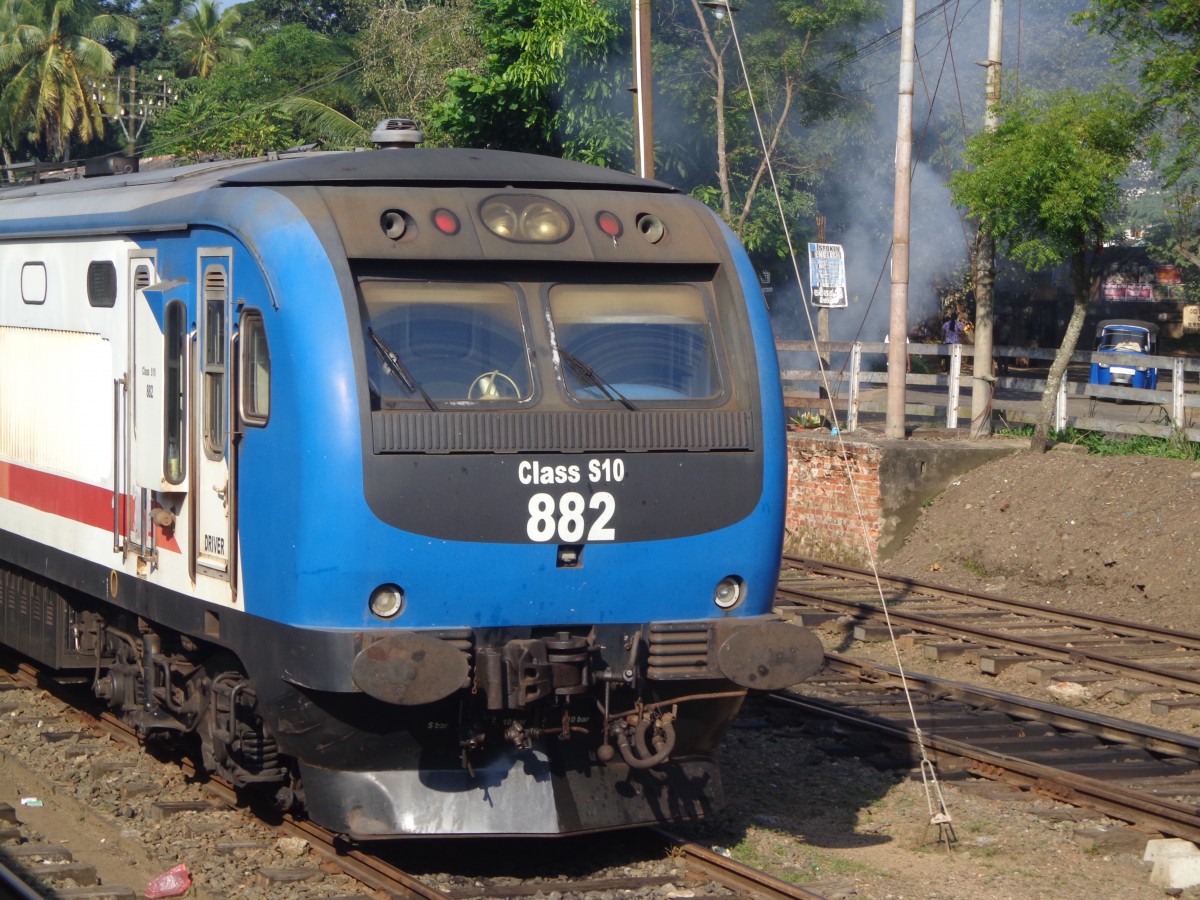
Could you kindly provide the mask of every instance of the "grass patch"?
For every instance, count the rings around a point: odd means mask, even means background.
[[[1052,430],[1049,438],[1054,441],[1085,447],[1090,455],[1101,456],[1144,456],[1191,461],[1200,461],[1200,443],[1188,440],[1180,434],[1165,438],[1142,435],[1119,436],[1070,428],[1063,431]],[[1010,437],[1032,438],[1033,426],[1023,426],[1017,428],[997,429],[996,434]]]
[[[983,565],[973,558],[968,558],[963,562],[963,567],[971,574],[979,578],[985,578],[989,577],[986,569]]]
[[[884,873],[864,864],[822,851],[802,843],[789,833],[753,827],[742,841],[728,850],[733,859],[769,873],[784,881],[794,884],[834,877],[880,876]]]

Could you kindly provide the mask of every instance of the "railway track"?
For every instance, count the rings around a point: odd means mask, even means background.
[[[966,773],[1003,781],[1167,835],[1200,842],[1200,739],[1186,735],[934,677],[905,673],[922,742],[945,778]],[[828,653],[825,668],[800,686],[770,695],[773,699],[817,717],[835,720],[846,729],[871,733],[864,749],[879,751],[878,735],[913,744],[917,737],[898,669]]]
[[[1148,706],[1150,718],[1169,723],[1171,713],[1200,708],[1200,635],[1108,617],[1083,615],[984,593],[958,590],[903,577],[875,575],[866,570],[798,557],[785,557],[778,602],[781,612],[810,627],[833,626],[842,646],[899,636],[912,702],[911,712],[896,668],[834,652],[828,653],[825,668],[806,683],[772,696],[807,713],[904,743],[915,744],[918,736],[941,770],[998,779],[1171,836],[1200,842],[1200,740],[1181,731],[914,672],[920,661],[960,661],[973,680],[1023,670],[1026,678],[1008,678],[1008,684],[1085,686],[1120,704]]]
[[[530,897],[555,892],[564,899],[599,891],[624,891],[641,897],[670,896],[687,887],[707,895],[770,900],[793,898],[820,900],[821,895],[785,882],[662,830],[647,829],[630,836],[621,833],[557,840],[551,844],[537,841],[441,841],[391,842],[354,846],[306,821],[277,813],[216,780],[205,780],[202,801],[146,801],[141,811],[149,816],[182,815],[208,816],[216,809],[257,814],[259,824],[312,849],[305,862],[289,868],[259,868],[254,877],[260,883],[278,889],[334,871],[356,881],[365,895],[459,900]],[[94,900],[140,896],[143,890],[101,884],[94,867],[73,857],[62,835],[35,834],[20,822],[22,811],[0,803],[0,861],[8,864],[0,875],[0,897],[8,880],[14,897],[25,891],[62,890],[60,872],[77,873],[76,885],[92,885],[95,891],[79,895]],[[26,663],[5,666],[0,660],[0,704],[6,693],[41,688],[51,693],[63,712],[40,710],[33,718],[55,730],[38,731],[45,741],[70,737],[86,757],[86,744],[101,743],[104,734],[118,741],[137,758],[137,763],[81,762],[94,779],[100,766],[108,773],[155,763],[126,725],[93,705],[89,696],[48,679]],[[244,856],[267,842],[230,839],[224,842],[240,878],[247,868]],[[187,780],[197,779],[187,759],[171,758],[156,764],[180,766]],[[19,715],[0,720],[0,729],[31,725]],[[0,753],[13,752],[3,735],[0,730]],[[196,822],[191,831],[200,835],[208,825]],[[84,776],[67,774],[69,784],[84,780]],[[133,781],[121,794],[136,791]],[[132,804],[125,813],[134,816]]]
[[[1085,684],[1111,684],[1113,698],[1124,703],[1146,695],[1183,695],[1150,697],[1150,712],[1163,715],[1178,709],[1200,709],[1200,634],[1108,617],[1084,615],[985,593],[959,590],[902,577],[879,576],[892,626],[910,647],[917,645],[926,659],[937,661],[955,658],[975,659],[982,674],[997,675],[1012,667],[1023,666],[1030,682],[1067,681]],[[868,641],[886,638],[885,614],[873,573],[861,569],[797,557],[786,556],[777,600],[781,611],[806,625],[818,625],[841,616],[852,618],[854,638]]]

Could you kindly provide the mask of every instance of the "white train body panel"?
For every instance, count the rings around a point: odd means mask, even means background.
[[[11,531],[74,556],[216,604],[233,606],[235,596],[226,577],[196,577],[189,559],[191,528],[155,525],[150,497],[173,487],[163,479],[162,331],[139,288],[154,284],[154,255],[128,240],[102,238],[0,243],[0,270],[9,276],[0,291],[0,509]],[[86,292],[89,264],[112,262],[116,292],[111,306],[92,307]],[[176,524],[190,524],[193,508],[184,485],[177,485]],[[135,291],[134,278],[139,267],[142,283]]]

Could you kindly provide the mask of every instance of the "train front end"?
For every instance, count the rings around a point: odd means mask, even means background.
[[[416,150],[354,155],[349,169],[317,186],[282,167],[236,176],[229,184],[285,192],[345,260],[337,275],[344,299],[349,351],[342,363],[316,364],[308,353],[273,353],[274,379],[330,401],[280,413],[279,440],[309,442],[290,476],[247,441],[239,468],[245,589],[258,615],[290,630],[257,643],[253,669],[285,676],[255,677],[260,705],[281,749],[298,759],[306,806],[319,823],[360,839],[425,834],[562,834],[702,817],[722,804],[717,745],[749,689],[775,689],[804,680],[821,662],[817,639],[771,613],[783,530],[785,480],[784,427],[775,353],[758,281],[736,239],[706,208],[659,185],[575,164],[515,155]],[[304,564],[286,577],[249,547],[250,536],[269,527],[253,486],[274,497],[291,490],[300,509],[324,512],[270,532]],[[318,319],[281,321],[307,289],[298,283],[284,298],[276,333],[294,344],[341,341]]]

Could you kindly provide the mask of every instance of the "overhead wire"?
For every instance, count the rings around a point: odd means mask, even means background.
[[[952,53],[953,38],[956,31],[967,18],[984,0],[976,0],[959,15],[960,0],[948,0],[929,12],[944,11],[951,1],[956,7],[953,19],[947,21],[944,37],[938,39],[928,51],[915,54],[915,61],[921,73],[921,80],[928,100],[926,117],[917,146],[909,178],[916,173],[917,167],[915,160],[920,158],[931,129],[943,75],[948,59],[956,86],[958,82],[957,68]],[[892,247],[890,243],[881,263],[877,279],[852,339],[855,343],[861,338],[863,329],[868,320],[890,260]],[[945,39],[946,45],[938,77],[931,91],[925,80],[923,58],[932,55]],[[970,241],[965,218],[960,212],[959,221],[963,231],[964,247],[970,253]],[[966,131],[965,111],[961,92],[955,89],[965,135]],[[836,381],[841,384],[846,371],[846,362],[842,362]],[[830,393],[827,388],[826,394],[835,401],[841,393]],[[930,18],[928,14],[922,14],[917,21]],[[944,148],[940,129],[937,138]],[[943,155],[948,157],[948,152],[943,148]],[[810,333],[815,333],[810,322]]]
[[[937,824],[940,832],[949,827],[947,842],[953,835],[952,820],[933,764],[926,747],[896,636],[878,568],[878,557],[867,528],[865,510],[853,472],[855,467],[850,458],[849,450],[844,441],[825,366],[818,352],[818,372],[825,396],[830,398],[828,410],[841,461],[857,516],[857,521],[886,625],[891,638],[902,689],[909,712],[920,757],[920,769],[930,815],[929,825]],[[787,248],[811,334],[816,333],[799,268],[798,258],[790,235],[782,198],[740,42],[733,11],[726,6],[734,46],[738,57],[749,105],[757,132]]]

